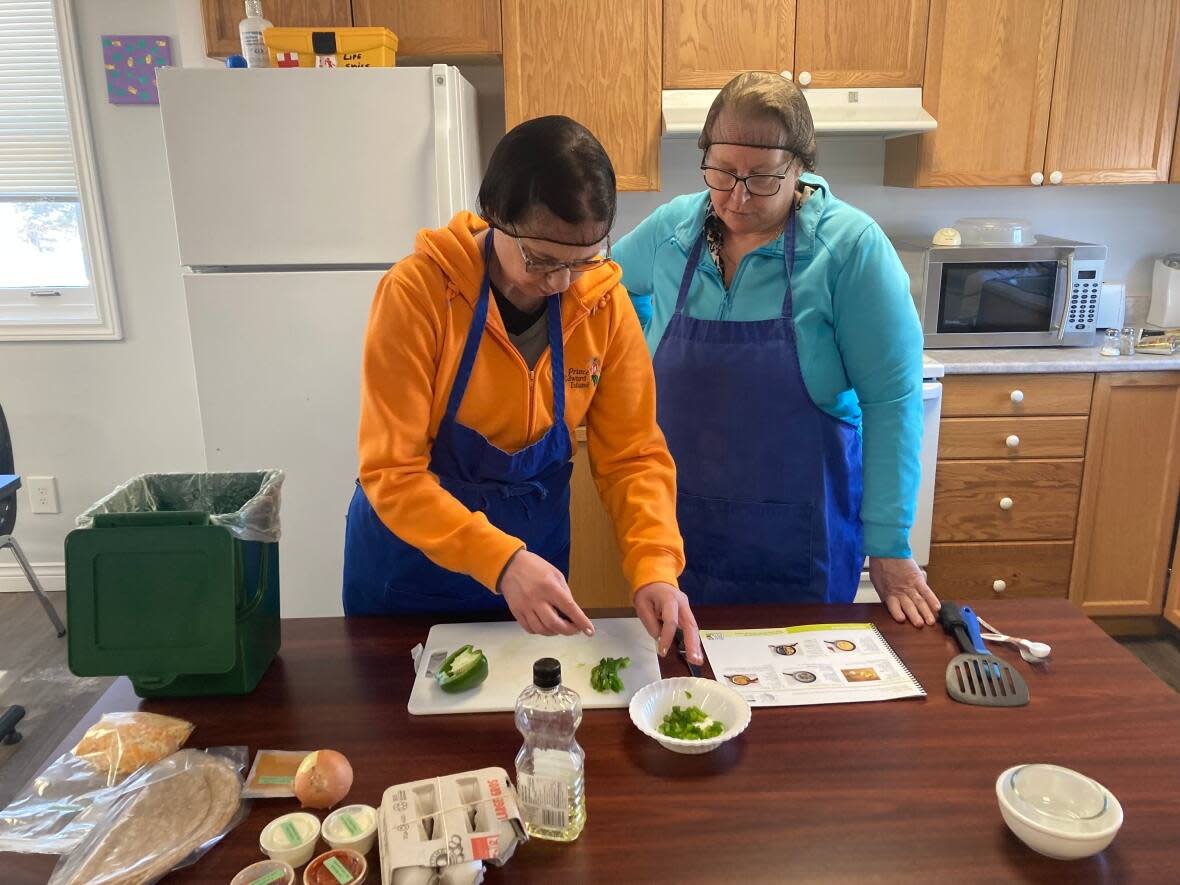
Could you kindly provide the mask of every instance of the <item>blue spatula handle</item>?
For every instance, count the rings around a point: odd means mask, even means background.
[[[982,637],[980,625],[977,617],[972,608],[966,605],[960,607],[964,623],[975,652],[981,654],[988,655],[990,653]]]

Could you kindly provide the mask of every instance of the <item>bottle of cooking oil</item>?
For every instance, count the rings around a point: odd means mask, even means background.
[[[553,658],[541,658],[534,663],[532,684],[521,693],[516,702],[515,722],[525,741],[516,757],[517,789],[521,814],[529,836],[571,843],[581,834],[586,818],[584,786],[584,752],[575,739],[575,732],[582,719],[581,699],[576,692],[561,684],[561,663]]]

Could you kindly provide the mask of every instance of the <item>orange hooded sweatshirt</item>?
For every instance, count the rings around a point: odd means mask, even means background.
[[[474,237],[488,226],[479,217],[461,211],[446,228],[420,231],[413,254],[391,268],[379,284],[372,307],[364,345],[359,436],[359,481],[376,514],[393,533],[444,568],[469,575],[492,591],[508,559],[524,545],[448,494],[428,468],[432,446],[447,403],[478,298],[485,264]],[[675,585],[685,561],[675,514],[675,468],[657,423],[654,374],[641,329],[617,265],[610,263],[583,275],[560,296],[566,371],[566,426],[570,434],[585,422],[592,472],[623,552],[623,571],[633,590],[657,580]],[[554,422],[551,353],[546,349],[532,373],[509,339],[494,299],[489,306],[484,336],[456,419],[505,451],[516,451],[540,438]]]

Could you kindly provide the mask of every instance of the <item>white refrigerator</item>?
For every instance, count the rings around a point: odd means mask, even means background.
[[[457,210],[474,207],[480,176],[474,88],[451,66],[411,68],[225,70],[162,68],[158,75],[161,106],[207,464],[210,471],[280,467],[287,472],[282,501],[281,584],[283,617],[340,615],[345,516],[357,469],[356,444],[361,349],[368,311],[377,282],[389,265],[410,252],[418,229],[444,225]]]

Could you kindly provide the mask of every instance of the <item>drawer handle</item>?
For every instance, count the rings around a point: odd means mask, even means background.
[[[993,591],[997,593],[1003,593],[1006,589],[1006,582],[1002,580],[994,580],[992,587]]]
[[[1006,446],[1010,449],[1016,449],[1020,444],[1020,439],[1018,435],[1013,434],[1006,437]]]
[[[999,502],[1000,509],[1007,511],[1011,510],[1014,505],[1013,499],[1009,497],[1002,497]]]
[[[1012,403],[1019,404],[1023,402],[1024,398],[1024,392],[1019,389],[1015,389],[1010,394],[1010,399]]]

